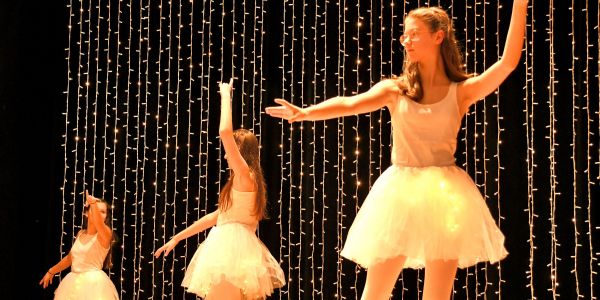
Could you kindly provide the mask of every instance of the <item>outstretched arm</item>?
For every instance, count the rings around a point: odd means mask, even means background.
[[[511,20],[504,49],[501,59],[490,67],[480,75],[465,80],[458,88],[458,95],[460,108],[462,113],[466,112],[469,106],[479,100],[484,98],[498,88],[498,87],[518,65],[520,59],[524,41],[528,0],[514,0],[513,4]]]
[[[217,221],[218,214],[218,210],[213,212],[206,215],[192,224],[192,225],[183,230],[174,236],[171,240],[154,252],[157,259],[164,251],[165,256],[169,254],[172,249],[177,245],[179,241],[186,239],[203,231],[215,225]]]
[[[366,92],[348,97],[340,96],[332,98],[315,105],[305,108],[300,108],[282,99],[275,99],[275,102],[281,105],[277,107],[266,107],[266,113],[274,117],[287,119],[290,123],[297,121],[312,121],[323,120],[352,115],[360,114],[376,110],[382,107],[389,105],[399,93],[399,89],[393,80],[382,80]]]

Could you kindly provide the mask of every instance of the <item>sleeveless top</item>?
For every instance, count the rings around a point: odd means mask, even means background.
[[[246,192],[237,191],[232,186],[230,194],[232,199],[230,207],[225,211],[220,211],[217,220],[217,226],[229,223],[240,223],[253,227],[259,223],[254,215],[255,200],[256,196],[256,191]]]
[[[456,149],[458,132],[460,128],[462,117],[459,112],[456,94],[457,83],[452,82],[446,95],[442,100],[431,104],[421,104],[401,95],[391,112],[392,128],[392,163],[396,165],[412,167],[443,166],[451,166],[455,164],[454,154]]]
[[[108,248],[104,248],[97,239],[97,233],[90,240],[85,243],[81,241],[80,237],[77,238],[71,249],[71,258],[72,262],[71,267],[71,271],[75,273],[97,270],[102,270],[104,261],[109,250]]]

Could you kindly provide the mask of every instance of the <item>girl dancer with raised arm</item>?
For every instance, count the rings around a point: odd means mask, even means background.
[[[207,215],[176,235],[167,243],[156,251],[155,256],[158,257],[164,252],[166,256],[180,241],[214,226],[205,240],[198,248],[189,264],[182,284],[188,291],[206,299],[261,299],[271,294],[275,288],[279,288],[285,284],[284,274],[278,263],[255,234],[258,222],[265,217],[266,199],[265,184],[260,163],[258,140],[252,132],[244,129],[232,130],[231,103],[232,80],[228,83],[220,83],[221,105],[220,136],[230,171],[230,177],[221,191],[217,210]]]
[[[494,221],[478,189],[467,173],[456,166],[454,157],[461,120],[471,105],[493,92],[518,65],[523,46],[528,0],[514,0],[511,21],[502,58],[480,75],[472,76],[465,72],[450,18],[443,9],[436,7],[419,8],[409,12],[404,21],[404,33],[399,40],[406,50],[402,76],[379,82],[366,92],[349,97],[336,97],[306,108],[300,108],[282,99],[275,100],[280,106],[267,108],[266,112],[272,116],[286,119],[290,122],[309,120],[314,121],[365,113],[387,107],[391,113],[393,136],[392,165],[377,179],[352,224],[341,255],[368,269],[362,299],[388,299],[402,268],[425,268],[424,300],[449,299],[457,267],[464,268],[486,261],[493,263],[502,259],[508,254],[503,245],[504,237]]]
[[[110,224],[110,216],[111,208],[106,201],[90,196],[86,190],[86,203],[84,211],[84,220],[82,230],[80,230],[74,243],[68,255],[64,257],[61,261],[49,269],[40,282],[44,289],[51,283],[54,276],[70,266],[72,271],[66,275],[59,285],[55,292],[55,300],[67,299],[71,300],[82,299],[118,299],[118,294],[114,285],[110,279],[102,269],[107,269],[112,266],[111,257],[111,247],[113,240],[113,234]]]

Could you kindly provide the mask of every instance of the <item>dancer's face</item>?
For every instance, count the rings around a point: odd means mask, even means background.
[[[440,45],[443,40],[443,34],[439,31],[433,34],[425,22],[413,17],[409,17],[405,19],[404,27],[405,31],[400,38],[400,43],[404,46],[408,61],[417,62],[430,59],[439,52]]]
[[[107,215],[107,204],[104,202],[97,202],[97,204],[96,204],[101,217],[103,223],[105,222]]]

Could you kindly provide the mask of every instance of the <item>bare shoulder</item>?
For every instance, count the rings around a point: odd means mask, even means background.
[[[402,80],[400,77],[398,78],[391,78],[383,79],[373,86],[373,88],[377,88],[389,93],[393,93],[396,94],[400,92],[399,84]]]
[[[374,88],[377,87],[386,95],[387,100],[386,105],[389,111],[391,111],[395,108],[396,100],[401,93],[400,85],[403,80],[401,76],[396,78],[390,78],[382,80],[372,87]]]

